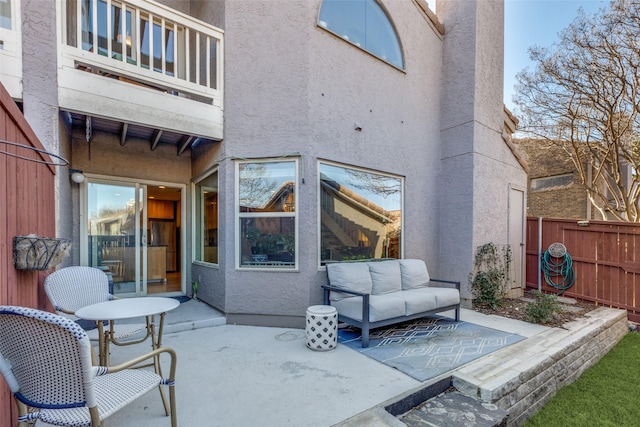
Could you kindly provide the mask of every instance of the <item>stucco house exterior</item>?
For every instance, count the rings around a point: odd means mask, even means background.
[[[192,294],[196,282],[198,298],[227,314],[229,323],[302,327],[306,306],[322,303],[321,285],[327,282],[325,261],[390,257],[424,259],[432,276],[462,281],[464,299],[472,298],[466,285],[476,247],[488,242],[513,245],[517,287],[523,284],[527,173],[509,140],[512,130],[503,102],[503,0],[438,0],[435,14],[423,0],[366,0],[346,2],[331,0],[64,0],[54,1],[3,0],[0,4],[0,81],[18,104],[45,148],[70,160],[69,169],[56,174],[56,235],[72,239],[75,248],[66,265],[91,265],[110,271],[118,294],[127,297],[155,294]]]

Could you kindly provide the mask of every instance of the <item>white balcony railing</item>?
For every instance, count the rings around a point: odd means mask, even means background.
[[[114,78],[220,107],[222,106],[223,34],[222,30],[182,13],[150,0],[129,0],[123,1],[101,0],[65,0],[61,11],[62,25],[62,68],[72,68]]]

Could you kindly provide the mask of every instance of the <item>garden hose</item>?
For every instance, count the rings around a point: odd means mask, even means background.
[[[573,285],[575,281],[575,276],[571,257],[562,243],[553,243],[542,256],[541,263],[541,268],[544,274],[546,284],[560,291],[557,295],[561,295]]]

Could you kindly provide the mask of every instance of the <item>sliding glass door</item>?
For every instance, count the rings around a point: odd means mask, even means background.
[[[85,265],[100,268],[109,273],[113,279],[113,293],[117,295],[146,295],[147,289],[147,230],[145,186],[139,184],[100,180],[88,180],[87,184],[86,223],[86,246],[82,252]]]

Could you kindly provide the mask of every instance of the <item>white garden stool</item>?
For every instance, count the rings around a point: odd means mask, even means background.
[[[338,321],[336,308],[328,305],[317,305],[308,307],[306,314],[306,346],[310,349],[317,351],[326,351],[335,349],[337,342],[337,329]]]

